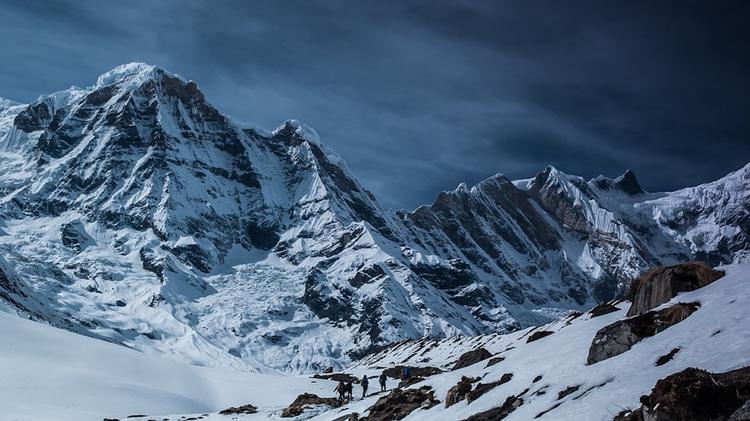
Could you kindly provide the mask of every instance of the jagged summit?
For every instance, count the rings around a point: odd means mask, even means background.
[[[170,72],[160,67],[139,62],[134,62],[126,64],[120,65],[106,72],[99,76],[94,86],[95,90],[113,84],[119,84],[125,87],[137,86],[149,80],[157,79],[163,76],[167,76],[171,78],[176,78],[188,84],[188,81],[176,74]]]
[[[629,169],[624,173],[615,179],[611,179],[601,175],[591,180],[591,183],[602,190],[607,190],[616,189],[630,195],[636,195],[646,193],[641,187],[634,173]]]

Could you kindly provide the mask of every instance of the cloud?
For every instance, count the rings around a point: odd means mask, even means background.
[[[167,0],[159,2],[102,3],[97,1],[59,2],[13,2],[0,9],[0,47],[11,59],[0,70],[0,95],[29,102],[41,93],[93,82],[98,74],[125,61],[147,61],[195,80],[214,104],[236,118],[270,128],[289,117],[302,120],[316,128],[328,145],[346,159],[354,173],[387,207],[413,207],[464,181],[473,183],[499,171],[513,177],[530,177],[548,163],[582,176],[616,175],[632,167],[648,190],[671,189],[716,178],[750,161],[750,65],[746,47],[748,3],[738,2],[715,6],[706,3],[588,2],[407,1],[387,4],[375,1],[224,1],[220,2]]]

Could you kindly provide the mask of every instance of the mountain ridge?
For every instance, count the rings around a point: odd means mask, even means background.
[[[269,132],[227,117],[209,103],[194,82],[153,66],[138,63],[116,67],[87,88],[70,88],[0,112],[0,176],[0,219],[3,223],[0,297],[25,315],[70,330],[144,350],[155,350],[195,364],[222,365],[262,371],[311,371],[344,364],[388,342],[408,338],[506,332],[546,322],[572,310],[583,310],[622,292],[629,280],[650,266],[697,258],[716,264],[744,261],[750,249],[747,206],[750,165],[716,182],[667,193],[644,193],[631,170],[614,179],[599,177],[588,180],[548,167],[531,179],[519,182],[497,174],[474,185],[440,193],[433,203],[408,211],[388,211],[356,179],[341,158],[329,151],[312,128],[291,119]]]

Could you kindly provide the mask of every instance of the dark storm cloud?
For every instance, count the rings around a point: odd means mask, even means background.
[[[0,96],[25,101],[72,84],[89,85],[99,73],[126,61],[146,61],[196,80],[211,102],[234,117],[270,129],[286,118],[297,118],[315,127],[326,143],[345,158],[353,172],[387,207],[410,207],[432,200],[438,191],[455,187],[461,181],[472,183],[500,171],[513,178],[529,177],[549,164],[582,176],[616,175],[631,167],[648,190],[667,190],[716,178],[750,161],[750,55],[748,50],[750,2],[574,2],[402,1],[281,1],[5,2],[0,9],[0,46],[4,60],[0,72]]]

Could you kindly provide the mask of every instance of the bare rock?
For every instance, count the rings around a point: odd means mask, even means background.
[[[443,373],[443,370],[436,367],[427,366],[419,367],[413,366],[409,366],[410,375],[414,377],[420,377],[424,378],[429,377],[433,375]],[[396,379],[401,379],[404,366],[400,365],[396,365],[398,366],[391,367],[384,370],[383,371],[387,376]]]
[[[257,412],[257,407],[251,404],[247,404],[239,407],[231,407],[223,410],[218,413],[221,415],[234,415],[249,414],[253,414]]]
[[[549,331],[539,330],[541,331],[537,331],[530,335],[528,339],[527,338],[527,343],[533,342],[540,339],[553,334],[555,332]]]
[[[466,398],[469,392],[471,392],[472,387],[472,383],[478,381],[478,379],[469,378],[464,375],[459,382],[448,390],[445,400],[445,407],[447,408]]]
[[[711,373],[707,371],[695,368],[689,368],[660,380],[656,384],[649,395],[641,397],[642,408],[621,415],[614,419],[624,421],[655,420],[685,421],[706,420],[726,420],[738,413],[738,417],[742,416],[742,409],[746,407],[747,402],[750,397],[750,366],[724,373]],[[737,418],[740,420],[749,418]]]
[[[455,370],[469,366],[492,357],[492,354],[483,347],[465,353],[461,355],[452,369]]]
[[[509,396],[503,404],[502,406],[475,414],[463,420],[464,421],[498,421],[505,418],[524,403],[523,399],[515,396]]]
[[[378,400],[373,406],[369,408],[369,415],[362,420],[371,421],[390,421],[402,419],[418,408],[428,409],[440,403],[439,401],[434,398],[434,393],[429,386],[424,386],[418,389],[395,389],[387,395],[378,399]]]
[[[750,421],[750,400],[744,402],[746,403],[731,415],[728,421]]]
[[[339,407],[341,403],[336,398],[322,398],[314,394],[307,393],[303,393],[296,398],[289,406],[282,411],[281,416],[285,418],[300,416],[305,410],[314,405],[327,405],[333,408]]]
[[[654,335],[685,319],[700,307],[698,303],[678,303],[659,311],[653,311],[634,317],[618,321],[599,330],[593,340],[589,352],[587,363],[592,364],[626,352],[636,343],[643,339]]]
[[[626,316],[632,316],[644,313],[662,304],[667,302],[681,292],[693,291],[709,284],[724,276],[724,272],[715,270],[705,264],[693,262],[666,267],[661,267],[650,270],[634,280],[631,285],[629,294],[632,304]]]
[[[599,304],[589,311],[591,318],[598,317],[607,314],[620,310],[611,302],[605,302]]]

